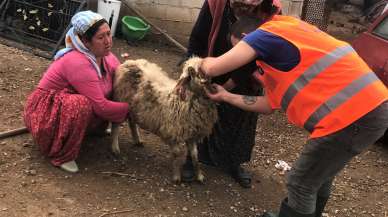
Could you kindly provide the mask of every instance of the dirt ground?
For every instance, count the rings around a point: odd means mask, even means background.
[[[257,127],[256,145],[250,163],[244,166],[253,173],[253,189],[243,189],[222,171],[215,168],[203,166],[208,181],[203,185],[197,183],[176,185],[171,183],[170,159],[167,146],[162,144],[157,137],[144,131],[141,132],[145,146],[141,148],[131,146],[131,139],[124,125],[121,134],[120,143],[126,159],[116,160],[110,152],[110,137],[94,138],[86,138],[77,162],[81,171],[76,174],[70,174],[52,166],[41,155],[37,147],[28,134],[0,140],[0,217],[15,217],[78,216],[82,217],[123,216],[161,216],[253,216],[266,210],[276,210],[281,200],[285,195],[285,177],[275,166],[277,160],[283,160],[292,165],[307,138],[307,134],[287,123],[283,114],[279,112],[269,116],[260,116]],[[388,147],[377,143],[351,162],[335,181],[335,187],[324,216],[337,217],[388,217]],[[25,97],[33,90],[50,62],[26,52],[0,44],[0,132],[24,126],[21,117]],[[182,54],[171,46],[149,37],[144,41],[129,45],[124,41],[116,39],[114,53],[119,55],[128,51],[130,58],[145,58],[160,65],[175,78],[179,72],[176,64]]]

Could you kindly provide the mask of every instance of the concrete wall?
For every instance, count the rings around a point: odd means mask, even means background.
[[[123,0],[121,15],[122,16],[130,12],[126,6],[127,5],[133,7],[143,14],[152,23],[163,29],[178,41],[186,45],[193,25],[203,4],[204,0]],[[287,14],[295,16],[300,16],[303,4],[303,0],[281,0],[284,14]]]
[[[199,11],[203,4],[204,0],[122,0],[124,5],[127,4],[133,7],[143,14],[148,20],[157,26],[164,30],[178,41],[185,45],[187,45],[188,38],[190,34],[193,25],[198,15]]]

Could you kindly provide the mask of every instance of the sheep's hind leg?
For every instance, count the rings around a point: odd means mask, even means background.
[[[204,183],[205,179],[205,177],[202,170],[201,170],[198,159],[198,155],[197,144],[195,143],[191,143],[193,144],[188,144],[189,152],[192,159],[192,161],[196,177],[196,180],[200,182],[200,183]]]
[[[120,150],[118,138],[119,136],[119,127],[120,125],[116,123],[112,123],[112,146],[111,144],[112,151],[116,156],[120,156]]]
[[[142,147],[143,145],[140,140],[138,127],[133,118],[128,118],[128,123],[134,143],[136,146],[140,146]]]
[[[181,170],[185,161],[186,161],[187,152],[187,148],[185,144],[184,143],[180,144],[170,145],[171,148],[172,146],[172,161],[173,177],[173,181],[177,184],[179,184],[181,181]]]

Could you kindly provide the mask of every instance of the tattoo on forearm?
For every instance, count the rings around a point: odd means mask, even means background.
[[[256,102],[257,98],[256,96],[249,96],[245,95],[243,96],[242,96],[244,103],[248,105],[252,105]]]

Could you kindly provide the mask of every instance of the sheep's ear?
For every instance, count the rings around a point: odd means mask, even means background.
[[[191,67],[188,67],[189,76],[192,77],[194,77],[196,74],[196,72],[194,68],[190,66]]]
[[[180,79],[179,79],[177,84],[174,89],[174,92],[179,96],[182,101],[184,101],[186,98],[186,91],[187,85],[189,82],[191,78],[189,77],[184,77]]]

